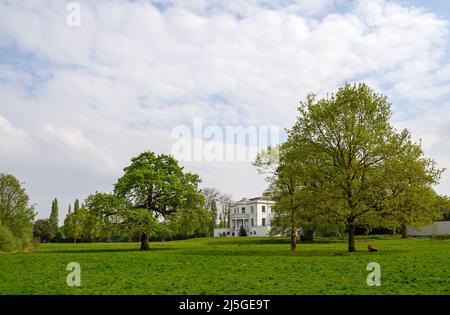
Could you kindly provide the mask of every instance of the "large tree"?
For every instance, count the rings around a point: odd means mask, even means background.
[[[32,228],[35,215],[34,209],[29,203],[29,198],[21,184],[14,176],[0,173],[0,225],[9,230],[15,238],[19,240],[22,248],[28,245],[32,238]]]
[[[149,225],[144,223],[154,218],[171,229],[174,228],[185,233],[190,233],[201,230],[202,226],[208,226],[200,219],[205,215],[204,204],[204,199],[198,187],[200,180],[198,175],[183,171],[176,160],[172,156],[164,154],[158,155],[150,151],[146,151],[131,159],[131,164],[124,169],[124,174],[115,185],[114,190],[115,194],[127,201],[135,212],[134,217],[137,221],[142,222],[141,239],[141,250],[149,249],[149,232],[154,224]],[[146,210],[148,214],[144,215],[140,210]]]
[[[316,175],[326,179],[319,191],[335,204],[328,208],[338,220],[346,225],[348,236],[348,252],[356,251],[354,235],[356,226],[361,225],[378,226],[388,222],[387,217],[394,212],[393,208],[388,206],[388,202],[397,198],[403,190],[397,184],[404,179],[399,169],[392,168],[387,172],[388,166],[411,153],[410,146],[419,147],[420,145],[411,143],[409,131],[397,132],[390,123],[391,113],[391,105],[385,96],[376,93],[364,84],[353,85],[347,84],[338,90],[336,94],[332,94],[323,99],[317,100],[314,94],[310,94],[305,102],[301,102],[297,122],[289,131],[289,141],[298,145],[302,156],[301,160],[305,162],[308,176]],[[430,177],[435,170],[423,168],[415,173],[418,177]]]

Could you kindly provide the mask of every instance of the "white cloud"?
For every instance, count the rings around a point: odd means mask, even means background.
[[[396,120],[413,127],[429,121],[446,129],[447,123],[443,120],[439,124],[421,114],[426,110],[433,111],[434,104],[447,104],[450,92],[448,43],[448,23],[430,12],[381,0],[347,2],[331,0],[311,1],[155,1],[151,2],[135,1],[81,1],[81,27],[67,27],[65,2],[46,1],[0,1],[0,56],[4,56],[0,63],[0,115],[4,118],[0,142],[9,133],[28,135],[25,139],[9,145],[8,152],[25,152],[21,142],[33,148],[33,154],[17,159],[1,158],[7,168],[24,176],[32,187],[31,196],[41,206],[48,204],[57,192],[68,203],[75,196],[81,197],[98,189],[109,189],[131,156],[148,149],[158,152],[170,152],[175,139],[170,138],[171,128],[182,124],[192,126],[194,118],[201,117],[206,125],[277,125],[285,129],[295,120],[297,103],[311,90],[322,94],[332,91],[345,81],[363,80],[395,100]],[[186,167],[200,173],[206,185],[218,186],[238,198],[259,193],[266,183],[249,163],[210,164],[186,163]],[[413,129],[418,137],[427,137],[430,146],[427,151],[432,152],[445,168],[449,163],[443,148],[445,137],[439,129]],[[57,167],[61,177],[42,177],[42,172]],[[67,181],[63,174],[89,182],[82,185]],[[446,176],[440,188],[450,193],[450,184]],[[39,167],[28,169],[30,163]]]
[[[0,161],[6,158],[15,158],[21,154],[29,154],[31,150],[31,144],[30,139],[27,133],[22,129],[14,127],[6,118],[0,116],[0,148],[1,152],[0,157],[1,157]]]

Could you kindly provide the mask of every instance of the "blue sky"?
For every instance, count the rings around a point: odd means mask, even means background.
[[[393,104],[395,128],[410,128],[416,140],[421,139],[427,155],[436,159],[440,167],[450,168],[450,68],[449,37],[450,1],[380,0],[354,1],[335,0],[261,1],[257,0],[239,1],[200,0],[192,1],[80,1],[81,23],[79,27],[69,27],[65,2],[46,0],[12,1],[0,0],[0,171],[13,174],[23,181],[40,217],[48,216],[52,198],[59,197],[62,218],[68,206],[76,198],[82,199],[96,191],[109,191],[131,157],[145,150],[172,153],[176,140],[172,133],[175,128],[193,129],[194,120],[202,119],[204,126],[224,130],[228,126],[288,128],[295,120],[297,104],[311,91],[323,95],[334,91],[345,82],[366,82],[377,91],[387,95]],[[201,174],[203,186],[213,186],[237,199],[261,194],[266,184],[248,160],[242,161],[180,161],[186,169]],[[436,190],[450,195],[450,176],[447,171]],[[246,146],[238,146],[236,150],[247,150]]]

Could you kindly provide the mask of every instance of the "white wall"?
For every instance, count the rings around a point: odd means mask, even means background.
[[[416,230],[412,228],[408,228],[407,231],[410,236],[424,236],[437,235],[450,234],[450,221],[444,221],[440,222],[436,222],[432,225],[424,227],[418,230]]]

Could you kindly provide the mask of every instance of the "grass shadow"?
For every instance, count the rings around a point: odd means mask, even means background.
[[[218,257],[227,256],[270,257],[349,257],[356,256],[360,257],[367,256],[382,256],[403,253],[407,252],[407,250],[395,249],[388,249],[374,253],[370,253],[366,250],[361,250],[354,253],[349,253],[344,250],[332,249],[328,248],[319,250],[315,249],[299,249],[295,252],[291,252],[288,247],[285,249],[278,250],[268,249],[257,249],[259,250],[251,249],[241,249],[226,251],[221,249],[213,250],[215,249],[189,250],[184,250],[177,252],[177,255],[194,256],[205,256],[210,257],[214,256]]]
[[[235,239],[215,241],[209,242],[204,245],[220,246],[221,245],[234,245],[238,246],[243,245],[277,245],[290,244],[290,239],[254,239],[250,238],[246,239],[238,238],[240,239]],[[328,240],[320,239],[321,240],[307,241],[298,241],[297,244],[325,244],[342,243],[346,242],[345,240],[335,239]]]
[[[117,249],[111,248],[112,249],[107,248],[93,249],[76,249],[70,250],[72,249],[55,250],[39,251],[39,253],[46,254],[46,253],[67,254],[82,254],[97,253],[95,254],[102,253],[118,253],[125,252],[123,253],[130,252],[149,252],[165,250],[173,250],[174,248],[163,247],[160,247],[156,248],[151,248],[148,250],[143,251],[138,248]]]

